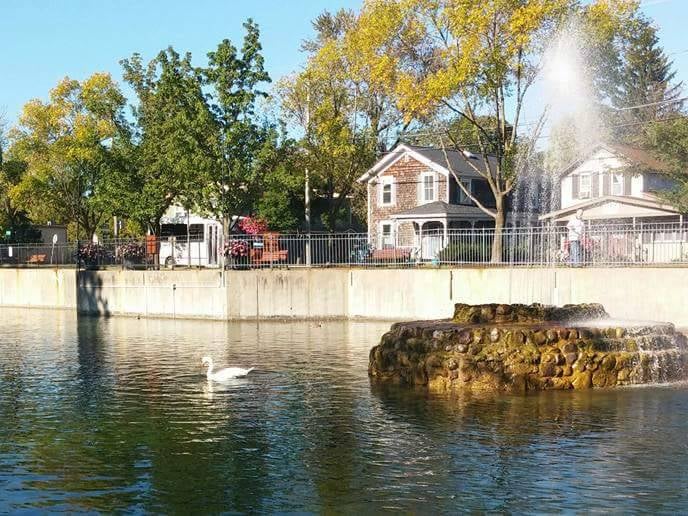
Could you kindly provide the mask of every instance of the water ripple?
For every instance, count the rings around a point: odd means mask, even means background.
[[[687,429],[688,390],[684,384],[610,391],[549,393],[531,396],[439,396],[397,387],[371,384],[367,376],[368,351],[389,325],[380,323],[220,323],[193,321],[77,318],[67,312],[0,310],[0,512],[74,511],[191,512],[360,512],[395,511],[429,513],[480,512],[651,512],[682,512],[688,505],[688,448]],[[257,367],[249,377],[220,384],[207,382],[199,361],[203,355],[212,355],[219,364]]]

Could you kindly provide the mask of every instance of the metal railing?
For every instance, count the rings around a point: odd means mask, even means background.
[[[688,225],[668,224],[624,225],[589,226],[578,243],[568,241],[568,231],[563,227],[538,227],[506,228],[503,232],[500,260],[495,264],[491,260],[495,229],[458,229],[425,231],[421,233],[382,235],[359,233],[233,235],[225,242],[191,241],[177,240],[157,242],[142,240],[115,240],[95,243],[80,243],[78,254],[76,242],[52,246],[48,244],[0,245],[0,266],[14,266],[99,267],[116,266],[137,269],[165,267],[225,267],[231,269],[290,267],[328,267],[337,266],[360,267],[411,267],[435,265],[582,266],[604,266],[688,264]]]

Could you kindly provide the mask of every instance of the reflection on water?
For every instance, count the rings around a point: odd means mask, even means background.
[[[593,392],[555,392],[523,397],[491,396],[437,396],[398,387],[370,385],[367,375],[368,352],[389,324],[348,322],[308,323],[222,323],[191,321],[77,318],[68,312],[0,310],[0,511],[73,510],[188,512],[193,511],[343,511],[395,509],[413,512],[603,510],[681,511],[688,506],[688,389],[682,385]],[[199,362],[202,355],[212,355],[219,366],[257,367],[249,377],[222,383],[209,383]]]

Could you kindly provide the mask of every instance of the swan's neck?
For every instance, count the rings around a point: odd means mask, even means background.
[[[214,365],[212,361],[211,361],[208,363],[207,376],[209,378],[211,377],[213,373],[213,369]]]

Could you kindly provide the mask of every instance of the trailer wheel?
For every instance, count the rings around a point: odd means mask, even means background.
[[[168,256],[165,260],[165,266],[168,267],[174,267],[176,264],[175,260],[173,256]]]

